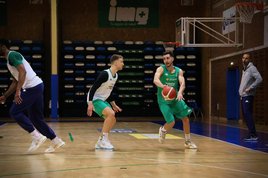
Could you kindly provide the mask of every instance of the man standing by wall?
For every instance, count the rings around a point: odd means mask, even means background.
[[[243,140],[246,141],[257,141],[258,137],[256,131],[255,125],[253,117],[253,108],[254,94],[255,96],[257,86],[262,82],[262,78],[256,67],[255,67],[251,61],[249,53],[245,53],[242,58],[243,68],[241,81],[239,89],[239,94],[241,98],[242,113],[246,123],[249,131],[249,135]]]

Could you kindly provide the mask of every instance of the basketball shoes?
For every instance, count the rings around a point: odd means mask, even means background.
[[[164,143],[164,142],[166,135],[167,132],[162,130],[163,127],[161,126],[159,129],[159,139],[158,139],[160,143]]]
[[[258,136],[256,135],[251,135],[247,136],[245,139],[244,137],[244,141],[250,141],[248,142],[253,141],[253,142],[256,141],[254,142],[258,141]]]
[[[194,143],[190,140],[186,140],[184,146],[186,147],[184,148],[191,149],[197,149],[197,146],[194,144],[196,143]]]
[[[6,125],[8,123],[1,121],[0,122],[0,127],[2,127]]]
[[[65,142],[60,139],[61,138],[56,137],[52,140],[52,144],[45,150],[45,153],[51,153],[55,151],[56,149],[61,147],[65,145]]]
[[[28,150],[28,152],[32,152],[36,150],[45,142],[47,138],[44,136],[40,134],[40,136],[38,138],[34,137],[33,136],[32,142]]]
[[[102,136],[100,136],[96,144],[95,145],[95,149],[100,149],[113,150],[114,148],[114,146],[109,142],[111,141],[107,140],[109,139]]]
[[[1,121],[0,122],[0,128],[4,126],[5,124],[6,126],[6,123]],[[2,138],[4,137],[0,135],[0,138]]]

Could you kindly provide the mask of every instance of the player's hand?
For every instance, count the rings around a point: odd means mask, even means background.
[[[246,93],[250,92],[251,89],[250,88],[246,88],[245,90],[245,94]]]
[[[22,100],[21,96],[21,92],[20,91],[16,91],[16,93],[14,97],[14,102],[17,104],[21,104],[23,100]]]
[[[112,106],[114,111],[117,112],[121,112],[122,110],[119,106],[115,105],[113,106]]]
[[[177,98],[178,101],[183,100],[184,100],[184,98],[182,94],[178,92],[176,100]]]
[[[87,114],[88,116],[92,116],[93,109],[93,105],[92,102],[90,102],[88,103]]]
[[[246,95],[247,93],[248,95],[248,91],[249,93],[251,89],[250,88],[246,88],[243,92],[242,94]]]
[[[6,100],[6,98],[3,94],[1,97],[0,95],[0,104],[4,104]]]
[[[162,88],[167,87],[165,86],[170,86],[166,84],[165,85],[164,83]]]

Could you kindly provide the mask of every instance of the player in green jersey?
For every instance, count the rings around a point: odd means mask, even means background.
[[[174,56],[172,51],[167,51],[163,53],[163,60],[164,64],[158,67],[155,73],[154,78],[154,83],[157,87],[157,98],[160,109],[163,115],[166,122],[164,125],[159,128],[159,143],[163,143],[167,132],[172,129],[175,124],[175,117],[181,119],[183,123],[183,128],[185,136],[185,147],[191,149],[197,149],[197,146],[191,141],[190,136],[190,124],[188,116],[192,111],[192,109],[188,107],[184,101],[183,92],[185,88],[185,80],[183,75],[183,71],[180,68],[173,66]],[[173,100],[166,101],[163,97],[161,93],[165,85],[173,87],[177,90],[177,98]]]

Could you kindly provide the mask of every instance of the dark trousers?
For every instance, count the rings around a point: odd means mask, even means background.
[[[21,91],[21,93],[22,103],[20,104],[13,103],[10,109],[10,116],[16,120],[16,121],[22,128],[30,133],[36,128],[40,133],[50,139],[52,139],[56,137],[56,136],[54,132],[47,124],[44,119],[43,108],[44,110],[43,95],[44,87],[43,83],[42,83],[34,87],[24,90]]]
[[[250,135],[255,136],[256,136],[256,130],[254,121],[253,116],[253,106],[254,96],[244,96],[246,97],[242,97],[241,104],[242,108],[242,112],[243,116],[248,128],[249,132]]]

